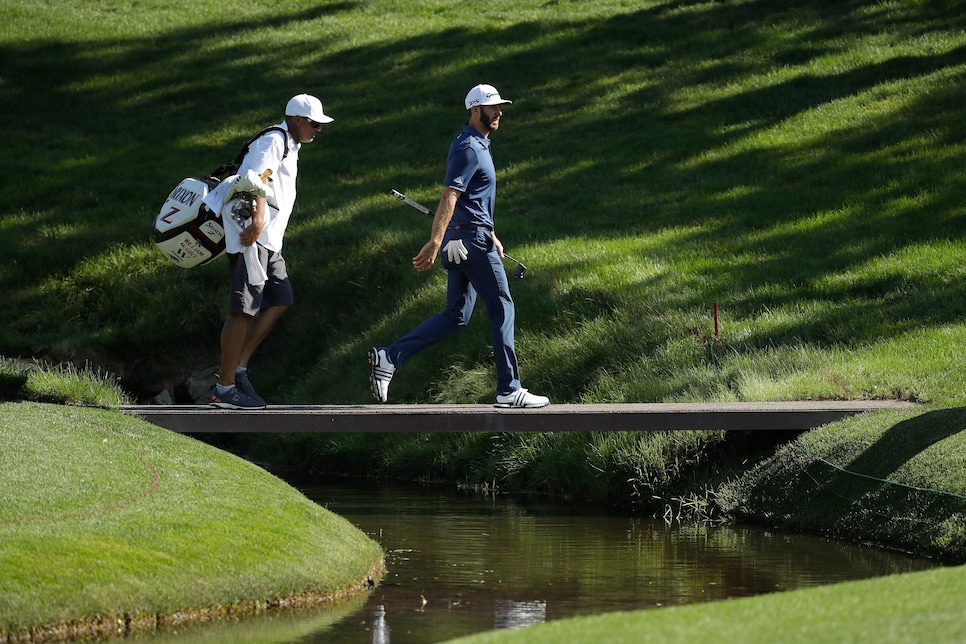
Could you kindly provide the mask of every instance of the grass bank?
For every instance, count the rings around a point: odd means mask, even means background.
[[[204,444],[105,409],[27,402],[0,402],[0,471],[0,606],[0,641],[30,633],[37,639],[152,630],[160,625],[247,614],[275,608],[338,602],[365,591],[367,580],[381,574],[382,549],[348,522],[313,503],[285,483],[249,463]]]
[[[942,408],[916,412],[885,412],[863,415],[809,432],[781,448],[777,452],[719,489],[716,499],[724,514],[739,520],[747,520],[846,539],[884,544],[961,563],[966,561],[966,431],[966,408]]]
[[[521,629],[494,631],[455,640],[450,644],[564,644],[600,641],[620,644],[685,642],[702,641],[713,635],[716,641],[757,643],[872,642],[903,644],[910,642],[958,643],[966,637],[966,625],[962,618],[961,596],[966,589],[966,576],[961,569],[937,569],[930,571],[722,602],[640,611],[628,614],[585,617],[546,623]]]

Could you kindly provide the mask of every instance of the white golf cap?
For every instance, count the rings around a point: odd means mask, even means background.
[[[465,108],[469,109],[475,106],[486,106],[513,103],[510,100],[502,99],[497,89],[491,85],[485,84],[479,84],[470,90],[465,99]]]
[[[285,116],[301,116],[319,123],[331,123],[334,119],[324,114],[322,102],[316,97],[306,94],[299,94],[290,99],[286,107]]]

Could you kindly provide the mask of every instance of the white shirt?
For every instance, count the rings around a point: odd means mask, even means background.
[[[272,170],[271,180],[275,198],[270,198],[265,213],[265,224],[257,241],[260,245],[274,252],[281,252],[283,239],[296,199],[296,183],[298,164],[298,155],[301,144],[297,143],[287,131],[287,124],[283,121],[279,126],[286,130],[284,136],[288,137],[288,155],[282,159],[285,149],[282,132],[272,131],[264,135],[252,143],[238,171],[242,176],[250,169],[260,176],[267,168]],[[242,248],[236,232],[229,232],[230,226],[226,226],[226,244],[228,252],[240,252]]]

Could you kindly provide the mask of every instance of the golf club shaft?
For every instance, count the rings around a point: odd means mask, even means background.
[[[404,194],[394,189],[390,190],[391,195],[407,204],[426,215],[433,216],[434,213],[428,208]]]
[[[433,216],[434,213],[420,203],[412,199],[403,193],[391,188],[390,194],[401,201],[421,212],[428,215]],[[519,266],[526,268],[520,261],[504,253],[504,257],[514,262]]]

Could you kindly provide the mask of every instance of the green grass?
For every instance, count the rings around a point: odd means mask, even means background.
[[[966,588],[966,577],[961,569],[937,569],[930,571],[727,601],[640,611],[619,615],[607,615],[560,620],[520,629],[492,631],[451,641],[466,644],[500,643],[555,644],[601,641],[618,643],[677,642],[700,641],[712,636],[718,641],[759,643],[782,642],[878,642],[898,644],[908,642],[959,642],[966,636],[966,626],[962,619],[961,594]]]
[[[42,363],[6,360],[0,355],[0,401],[8,400],[12,401],[25,400],[51,403],[89,405],[107,407],[133,403],[130,394],[122,388],[116,378],[88,367],[78,368],[70,363],[51,365]]]
[[[271,469],[291,480],[309,481],[336,473],[341,475],[428,482],[447,481],[468,488],[484,488],[506,493],[542,494],[563,501],[601,503],[628,511],[649,511],[669,505],[676,515],[684,499],[704,495],[706,489],[736,474],[735,451],[724,431],[610,432],[603,428],[601,432],[421,434],[362,433],[354,434],[267,434],[229,437],[209,436],[205,439],[250,458],[271,464]],[[702,519],[716,513],[708,503]]]
[[[966,400],[963,209],[965,144],[959,126],[966,91],[966,16],[949,0],[669,1],[498,1],[481,5],[387,0],[193,3],[177,0],[146,6],[76,0],[69,11],[51,12],[44,1],[0,5],[0,98],[5,106],[3,176],[18,180],[0,210],[0,301],[9,313],[0,326],[0,353],[112,374],[139,398],[217,363],[224,297],[223,265],[184,271],[168,264],[147,240],[151,221],[172,185],[230,159],[249,134],[279,120],[283,103],[296,92],[314,91],[336,119],[302,154],[298,203],[285,248],[298,300],[251,366],[258,389],[273,403],[368,403],[366,348],[391,341],[443,305],[443,271],[415,274],[408,263],[427,235],[428,220],[386,196],[395,187],[428,204],[437,199],[447,145],[463,119],[460,98],[477,81],[491,82],[513,101],[493,142],[500,183],[497,228],[508,252],[531,266],[527,278],[511,285],[518,305],[517,338],[524,385],[559,402],[758,400],[897,398],[928,404],[914,416],[880,414],[815,435],[808,470],[893,518],[914,498],[822,470],[820,458],[911,485],[961,493],[955,416]],[[569,438],[519,437],[501,462],[487,462],[491,446],[461,439],[387,442],[369,467],[376,472],[442,471],[469,485],[468,470],[562,495],[578,489],[613,494],[613,481],[591,474],[601,467],[613,478],[641,469],[636,492],[646,498],[674,462],[647,469],[655,453],[707,467],[706,444],[675,451],[645,442],[637,449],[588,434],[581,445]],[[800,455],[789,447],[733,483],[730,510],[776,522],[859,533],[862,525],[884,540],[917,538],[901,521],[876,522],[854,507],[816,502],[813,516],[766,473],[789,479],[795,492],[815,496],[799,473]],[[393,381],[392,402],[489,402],[494,382],[485,320],[479,311],[467,330],[407,364]],[[940,506],[926,505],[932,524],[923,546],[959,552],[963,526]],[[892,442],[907,429],[951,434],[927,450]],[[687,466],[670,482],[687,484],[707,473]],[[21,391],[20,375],[0,373],[0,387]],[[712,303],[720,306],[721,335],[713,338]],[[364,445],[345,441],[345,455],[365,454]],[[327,447],[306,445],[324,464]]]
[[[442,306],[443,271],[418,276],[408,262],[424,240],[429,220],[386,196],[392,186],[432,204],[438,193],[446,148],[463,117],[459,101],[468,87],[483,77],[515,100],[493,142],[501,181],[497,225],[508,250],[532,267],[526,279],[512,285],[518,305],[518,343],[525,385],[560,402],[896,397],[954,405],[966,392],[961,359],[947,348],[962,337],[966,300],[959,292],[966,252],[960,233],[966,192],[960,176],[964,147],[956,129],[966,63],[963,21],[942,2],[621,2],[503,2],[480,7],[470,19],[460,5],[377,0],[362,2],[227,3],[219,12],[176,1],[150,10],[79,1],[71,19],[49,17],[42,2],[0,8],[0,43],[8,61],[0,94],[12,111],[2,130],[19,175],[32,177],[0,209],[0,252],[15,260],[0,270],[0,289],[18,314],[0,329],[0,353],[97,364],[143,397],[216,361],[224,297],[223,265],[187,271],[168,265],[147,239],[150,222],[170,188],[186,174],[205,172],[230,157],[251,131],[278,120],[283,101],[301,89],[317,92],[337,119],[303,152],[299,205],[285,246],[299,301],[252,365],[253,378],[272,402],[367,403],[365,348],[390,341]],[[395,402],[485,402],[493,395],[487,331],[481,311],[468,330],[410,363],[392,385]],[[706,350],[713,301],[720,304],[722,331],[713,361]],[[68,125],[57,106],[71,105]],[[915,354],[916,365],[895,358]]]
[[[926,554],[937,555],[960,562],[966,561],[966,435],[963,430],[966,413],[960,408],[911,412],[884,412],[873,415],[862,415],[809,432],[778,450],[776,454],[721,488],[717,498],[727,516],[786,526],[799,531],[817,532],[858,541],[871,539]]]
[[[208,615],[244,614],[275,599],[325,598],[355,589],[378,568],[382,549],[348,522],[328,512],[286,484],[249,463],[196,441],[113,411],[25,402],[0,404],[0,468],[4,473],[0,480],[0,637],[23,632],[35,626],[122,621],[127,616],[136,624],[143,619],[150,629],[177,613]]]

